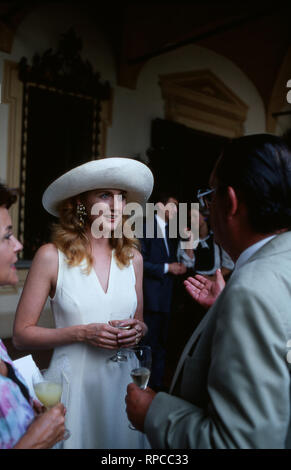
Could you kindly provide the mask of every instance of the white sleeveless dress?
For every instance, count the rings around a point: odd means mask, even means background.
[[[55,348],[49,368],[62,368],[68,382],[68,388],[65,394],[65,405],[67,409],[66,420],[66,427],[71,431],[71,437],[63,443],[63,448],[72,449],[130,449],[149,448],[148,441],[143,434],[128,427],[129,422],[126,413],[125,397],[127,385],[132,381],[130,375],[130,361],[119,363],[108,360],[116,351],[94,347],[85,343],[75,343]],[[63,253],[58,250],[59,260],[58,277],[55,296],[51,301],[51,305],[57,328],[68,327],[74,325],[94,323],[107,323],[111,320],[126,319],[134,316],[137,305],[137,300],[135,288],[135,275],[132,261],[128,267],[120,269],[116,263],[113,250],[111,261],[108,289],[105,294],[93,267],[89,274],[85,274],[86,260],[76,267],[69,267]]]

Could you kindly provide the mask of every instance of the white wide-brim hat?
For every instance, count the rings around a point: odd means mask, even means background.
[[[112,157],[108,157],[88,162],[69,171],[50,184],[43,194],[42,203],[47,212],[58,217],[58,206],[61,201],[80,194],[87,191],[98,189],[113,189],[126,191],[126,203],[135,202],[140,204],[144,207],[152,192],[154,180],[153,175],[149,168],[145,164],[130,158]]]

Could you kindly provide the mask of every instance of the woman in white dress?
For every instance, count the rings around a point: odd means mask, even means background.
[[[44,193],[43,204],[47,211],[59,218],[59,224],[54,228],[53,243],[42,246],[35,255],[17,310],[14,328],[14,343],[18,348],[55,349],[50,368],[62,368],[69,385],[67,401],[66,425],[72,435],[64,444],[64,448],[128,448],[144,448],[148,446],[142,434],[129,428],[125,408],[126,387],[130,381],[130,362],[114,362],[109,360],[120,347],[130,347],[137,344],[147,331],[143,318],[142,280],[143,266],[142,257],[137,248],[137,241],[124,235],[122,230],[120,239],[116,235],[124,220],[122,213],[126,202],[135,202],[144,204],[150,195],[153,185],[153,178],[149,169],[142,163],[127,158],[107,158],[84,164],[70,171],[51,184]],[[49,296],[57,328],[51,329],[37,326],[40,314]],[[118,329],[117,326],[131,326],[126,330]]]

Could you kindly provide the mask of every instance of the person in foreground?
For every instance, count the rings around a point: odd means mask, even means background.
[[[55,229],[52,243],[41,246],[34,259],[17,310],[14,331],[14,345],[20,348],[54,348],[50,369],[63,369],[69,383],[69,398],[67,404],[66,424],[72,436],[64,442],[64,448],[102,448],[143,448],[148,445],[145,436],[129,428],[125,409],[124,398],[130,378],[130,361],[115,362],[110,359],[120,347],[136,346],[147,330],[143,317],[142,276],[143,268],[142,257],[137,248],[136,239],[125,236],[123,214],[126,201],[144,204],[152,191],[154,177],[146,165],[128,158],[107,158],[89,162],[71,170],[52,183],[44,193],[43,204],[46,210],[60,219]],[[51,329],[37,326],[38,319],[49,295],[57,328]],[[128,330],[120,330],[119,326],[129,326]]]
[[[43,413],[40,404],[33,401],[29,394],[28,389],[22,376],[14,366],[3,343],[0,338],[0,449],[39,449],[50,448],[63,438],[65,429],[64,422],[65,410],[63,404],[58,404],[48,411]],[[11,219],[8,210],[11,205],[16,199],[12,192],[0,183],[0,285],[14,285],[18,283],[18,278],[15,263],[17,259],[17,254],[22,248],[22,244],[13,236]]]
[[[291,251],[291,153],[279,137],[263,134],[238,138],[227,144],[211,175],[212,197],[210,204],[210,219],[216,242],[226,250],[236,264],[233,272],[224,289],[216,273],[216,286],[221,292],[191,337],[183,352],[172,382],[170,394],[160,393],[156,394],[149,389],[141,391],[133,384],[129,385],[126,400],[129,419],[139,429],[145,432],[153,448],[291,448],[290,401],[290,367],[287,354],[287,343],[291,336],[291,279],[290,275]]]

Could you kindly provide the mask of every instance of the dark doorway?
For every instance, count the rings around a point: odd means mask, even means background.
[[[42,195],[47,186],[54,180],[70,169],[97,157],[96,152],[91,152],[98,135],[98,125],[94,116],[98,116],[97,100],[92,98],[76,96],[71,94],[59,93],[46,89],[33,86],[27,88],[28,108],[25,131],[27,138],[25,161],[25,198],[23,232],[24,244],[24,260],[31,260],[39,246],[49,241],[51,225],[57,220],[48,214],[42,207]],[[94,131],[94,121],[97,132]]]
[[[201,187],[208,186],[209,177],[213,168],[215,162],[219,156],[224,145],[229,140],[225,137],[209,134],[191,129],[183,125],[174,122],[161,119],[156,119],[152,121],[151,134],[151,146],[148,152],[150,163],[155,179],[155,191],[160,190],[171,190],[178,198],[180,202],[195,202],[197,190]]]
[[[227,138],[196,131],[185,126],[174,122],[160,119],[156,119],[152,122],[151,135],[151,147],[148,152],[150,167],[154,173],[155,181],[154,192],[161,190],[168,190],[182,202],[197,202],[196,197],[198,189],[209,185],[209,177],[216,161],[220,154],[224,145],[228,140]],[[187,341],[205,313],[203,309],[188,297],[183,284],[184,277],[176,277],[173,292],[172,309],[167,342],[166,367],[164,382],[165,388],[169,387],[180,356]]]

